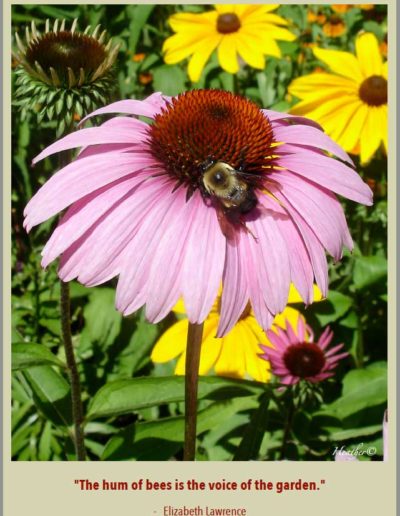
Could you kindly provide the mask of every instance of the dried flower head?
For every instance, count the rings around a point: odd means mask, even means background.
[[[40,33],[33,20],[30,29],[26,26],[24,42],[16,32],[17,50],[12,54],[19,66],[16,71],[18,87],[16,93],[17,103],[21,106],[23,117],[30,110],[37,112],[39,121],[46,117],[50,120],[56,117],[63,127],[71,122],[75,113],[81,116],[89,111],[106,103],[114,82],[112,68],[119,49],[118,45],[113,46],[110,39],[106,45],[106,31],[100,32],[99,24],[91,33],[89,25],[84,32],[77,31],[77,20],[74,20],[70,29],[66,29],[64,20],[60,23],[58,19],[50,27],[50,21],[46,20],[44,33]]]

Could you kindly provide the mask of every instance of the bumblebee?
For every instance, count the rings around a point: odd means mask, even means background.
[[[230,213],[245,214],[251,211],[257,204],[257,198],[252,187],[243,179],[244,174],[241,170],[237,170],[225,162],[219,161],[206,162],[203,168],[202,180],[204,188],[208,195],[215,197],[221,204],[225,213]]]

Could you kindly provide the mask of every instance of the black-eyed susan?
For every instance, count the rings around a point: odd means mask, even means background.
[[[217,50],[220,66],[226,71],[233,74],[239,71],[239,58],[252,67],[258,69],[263,69],[265,65],[265,55],[281,58],[281,51],[275,40],[294,41],[295,35],[285,28],[289,24],[286,20],[276,14],[271,14],[280,4],[262,5],[253,5],[227,4],[225,5],[214,5],[215,9],[201,13],[179,13],[172,15],[169,19],[170,26],[175,33],[164,42],[163,48],[165,63],[170,64],[175,64],[190,57],[188,72],[190,79],[194,82],[199,80],[203,69],[213,52]]]
[[[317,23],[321,25],[326,22],[326,15],[320,10],[314,11],[313,9],[309,9],[307,12],[307,22],[310,23]]]
[[[237,324],[222,338],[216,337],[220,315],[219,311],[221,300],[219,296],[205,322],[201,352],[199,373],[205,376],[212,368],[217,375],[239,378],[247,376],[255,380],[265,382],[269,380],[270,376],[269,369],[264,362],[259,359],[259,344],[271,346],[270,341],[258,323],[248,303]],[[186,338],[188,326],[188,318],[183,318],[170,327],[160,338],[152,351],[151,358],[155,363],[165,363],[179,356],[174,373],[180,375],[185,374],[186,346]],[[303,318],[299,311],[288,305],[283,312],[275,317],[272,328],[276,331],[280,328],[285,329],[288,321],[296,328],[299,318]],[[289,304],[304,302],[292,283],[289,294]],[[181,315],[185,314],[185,306],[181,300],[174,308],[174,312]],[[320,290],[314,285],[314,301],[320,301],[322,298]]]
[[[382,142],[387,153],[387,103],[388,99],[387,86],[387,62],[383,62],[376,37],[371,33],[362,33],[356,39],[356,55],[347,52],[317,48],[313,49],[315,56],[331,69],[331,73],[315,73],[295,79],[289,87],[289,93],[299,98],[300,102],[291,109],[292,114],[305,115],[321,124],[325,131],[347,151],[359,155],[362,164],[368,163]]]
[[[324,35],[331,38],[336,38],[342,36],[346,31],[346,26],[342,17],[337,14],[332,14],[324,24],[322,28]]]
[[[343,14],[347,12],[353,8],[355,6],[352,4],[332,4],[331,7],[332,10],[337,13]]]

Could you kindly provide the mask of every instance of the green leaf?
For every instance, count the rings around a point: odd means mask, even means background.
[[[66,380],[50,366],[36,366],[25,370],[23,373],[27,380],[32,390],[33,400],[35,404],[47,418],[57,426],[69,426],[72,422],[70,387]]]
[[[375,363],[363,369],[352,370],[346,375],[343,381],[343,395],[325,408],[322,413],[327,413],[339,418],[343,419],[362,410],[384,403],[387,399],[387,377],[385,363]]]
[[[80,346],[84,347],[84,343],[96,343],[102,347],[112,344],[120,332],[121,326],[122,316],[115,308],[115,291],[110,288],[97,288],[89,294],[89,300],[84,309],[85,326],[81,336],[81,342]]]
[[[382,432],[382,425],[381,424],[377,425],[373,425],[366,427],[357,428],[353,428],[341,430],[332,431],[330,434],[330,439],[333,441],[342,441],[350,439],[358,438],[360,437],[373,435],[379,432]]]
[[[355,262],[353,278],[354,284],[357,289],[360,290],[370,287],[375,284],[386,278],[387,272],[387,261],[384,257],[378,256],[360,256],[355,258]]]
[[[51,447],[52,429],[50,421],[46,421],[42,434],[40,437],[39,443],[38,456],[39,460],[46,461],[50,459],[51,453]]]
[[[326,300],[315,305],[315,314],[322,327],[332,322],[337,320],[343,316],[352,307],[353,303],[352,298],[334,290],[330,290],[328,296]]]
[[[129,27],[129,52],[135,53],[140,34],[146,22],[152,11],[155,7],[155,5],[139,5],[135,6],[128,6],[128,10],[130,11],[130,17],[131,21]]]
[[[156,421],[135,424],[131,425],[109,440],[105,448],[102,460],[167,460],[175,454],[182,448],[184,437],[184,416],[178,416]],[[213,404],[198,413],[197,435],[214,428],[240,411],[253,407],[253,398],[239,398]]]
[[[253,460],[258,457],[258,453],[267,427],[267,423],[269,418],[269,414],[268,410],[270,399],[268,394],[264,393],[261,397],[258,409],[254,411],[250,421],[246,428],[242,439],[239,446],[236,451],[233,460],[236,461]]]
[[[165,95],[169,95],[173,96],[178,94],[185,90],[185,82],[186,76],[182,69],[177,66],[167,65],[163,65],[153,70],[153,87],[154,91],[162,91]]]
[[[88,419],[114,416],[132,412],[139,409],[167,403],[184,401],[184,377],[173,376],[171,377],[143,377],[112,382],[105,385],[97,392],[91,402],[87,415]],[[217,377],[203,377],[199,379],[198,399],[224,399],[228,398],[253,395],[265,389],[265,385],[255,382]]]
[[[43,365],[56,365],[60,367],[65,367],[65,364],[58,359],[50,350],[43,345],[39,344],[25,343],[17,343],[12,345],[12,369],[15,370],[23,369],[34,366]]]

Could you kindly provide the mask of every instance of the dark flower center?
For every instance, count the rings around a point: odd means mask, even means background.
[[[154,122],[150,127],[150,148],[153,155],[178,183],[187,185],[193,190],[200,186],[205,161],[221,161],[228,164],[235,169],[242,167],[246,173],[246,181],[253,186],[260,185],[260,174],[272,166],[271,156],[273,152],[271,146],[273,139],[271,124],[256,104],[242,97],[225,91],[215,90],[192,90],[171,99],[170,103],[155,118]]]
[[[343,23],[342,19],[339,15],[335,14],[332,14],[329,19],[329,23],[334,26],[340,25]]]
[[[241,25],[240,21],[238,17],[235,13],[225,13],[218,16],[217,21],[217,31],[222,34],[227,34],[231,33],[236,32],[240,29]]]
[[[387,103],[387,81],[384,77],[375,75],[364,80],[359,89],[359,95],[360,99],[366,103],[371,106],[379,106]]]
[[[51,67],[55,69],[61,79],[67,78],[67,70],[69,66],[78,77],[81,67],[87,74],[93,72],[100,66],[107,56],[105,47],[94,38],[83,34],[66,31],[48,32],[36,40],[31,41],[26,53],[26,59],[33,67],[36,61],[37,61],[46,73]]]
[[[310,377],[319,374],[322,370],[325,364],[325,357],[323,352],[316,344],[310,343],[299,343],[301,344],[290,345],[283,355],[283,360],[287,368],[292,375],[302,378]]]

